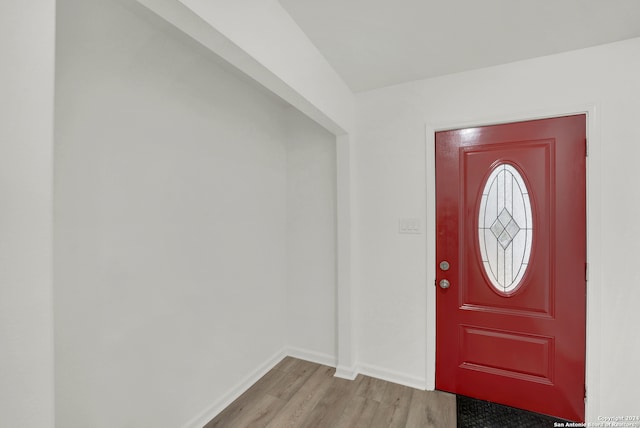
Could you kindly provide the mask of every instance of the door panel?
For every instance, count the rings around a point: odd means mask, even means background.
[[[462,270],[461,287],[462,307],[471,310],[478,309],[493,312],[517,312],[523,315],[542,316],[551,316],[552,312],[550,295],[552,291],[549,265],[553,250],[549,245],[549,207],[555,198],[552,174],[554,143],[551,139],[546,141],[527,141],[508,143],[509,147],[505,148],[504,144],[486,148],[481,146],[461,149],[462,166],[465,193],[464,206],[471,211],[465,216],[463,226],[465,228],[463,262],[468,261],[466,269]],[[497,159],[508,159],[512,162],[517,161],[517,166],[524,172],[523,176],[531,197],[531,209],[534,216],[536,246],[533,246],[522,285],[506,299],[491,287],[477,287],[478,283],[487,281],[482,264],[477,261],[480,251],[475,232],[479,208],[479,195],[472,191],[477,188],[481,191],[488,172]],[[538,286],[529,287],[532,282]]]
[[[540,336],[528,335],[501,330],[482,329],[477,327],[461,326],[461,359],[467,368],[510,377],[551,383],[551,375],[553,348],[553,338]],[[508,350],[508,352],[495,352],[495,350]]]
[[[436,135],[437,285],[442,280],[449,280],[449,288],[437,288],[436,385],[438,389],[577,421],[584,421],[585,323],[586,287],[585,274],[586,252],[586,171],[585,151],[586,116],[578,115],[558,118],[440,132]],[[449,261],[449,270],[440,269],[439,262]]]

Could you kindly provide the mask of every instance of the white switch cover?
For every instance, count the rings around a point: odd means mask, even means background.
[[[399,220],[399,227],[398,232],[401,234],[421,234],[420,227],[420,219],[412,218],[404,218]]]

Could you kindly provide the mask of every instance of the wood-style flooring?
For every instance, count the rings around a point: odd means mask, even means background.
[[[371,428],[447,428],[456,426],[456,396],[448,393],[419,390],[362,375],[351,381],[334,377],[335,369],[329,367],[290,357],[286,357],[242,395],[203,428],[237,428],[256,427],[279,428],[352,428],[356,427]]]

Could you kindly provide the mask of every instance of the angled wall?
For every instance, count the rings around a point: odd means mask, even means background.
[[[293,20],[276,0],[223,0],[217,1],[187,0],[136,0],[214,52],[324,127],[338,136],[352,131],[354,98],[347,86]]]

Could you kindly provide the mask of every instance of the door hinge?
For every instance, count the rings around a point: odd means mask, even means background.
[[[585,281],[588,282],[589,278],[589,264],[587,263],[585,263]]]
[[[586,403],[587,397],[587,388],[585,383],[584,388],[584,397]]]
[[[588,157],[588,140],[589,139],[585,138],[585,157]]]

